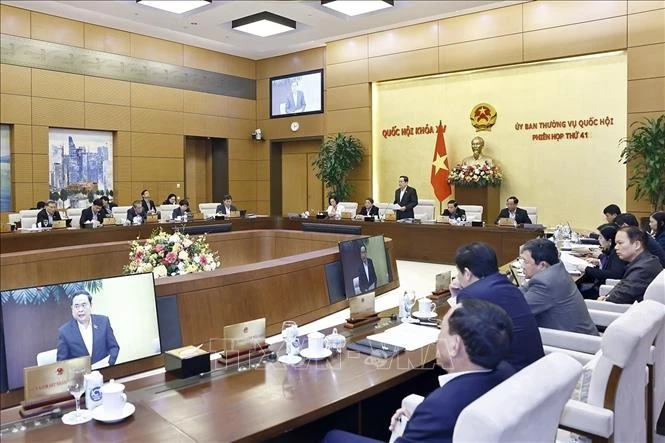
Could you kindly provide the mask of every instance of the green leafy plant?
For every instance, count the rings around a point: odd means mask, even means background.
[[[316,169],[315,175],[330,189],[327,197],[335,196],[338,201],[343,201],[349,198],[352,190],[352,185],[346,182],[348,175],[352,169],[361,163],[363,156],[363,148],[359,139],[351,135],[346,135],[339,133],[337,135],[329,137],[321,146],[320,150],[312,164]]]
[[[631,127],[637,125],[630,136],[621,140],[619,146],[623,146],[620,156],[620,161],[626,164],[630,163],[632,174],[628,179],[628,188],[635,187],[635,200],[647,198],[655,210],[662,210],[665,205],[665,113],[655,119],[647,119],[643,122],[635,122]]]

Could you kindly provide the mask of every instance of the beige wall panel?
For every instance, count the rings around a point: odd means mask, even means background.
[[[93,102],[126,106],[130,106],[131,88],[131,83],[126,81],[107,79],[97,77],[85,76],[84,82],[85,102]]]
[[[169,111],[174,111],[183,112],[183,90],[173,88],[136,83],[131,83],[131,106],[136,107],[155,109]]]
[[[149,132],[173,134],[183,134],[183,112],[157,110],[141,108],[131,108],[131,125],[132,131],[143,132]]]
[[[363,59],[354,61],[341,63],[333,65],[328,65],[325,72],[326,78],[325,87],[330,88],[334,87],[362,83],[367,83],[369,80],[369,76],[368,59]]]
[[[546,1],[542,1],[528,2],[523,4],[523,21],[524,31],[530,31],[547,28],[585,22],[624,15],[627,13],[627,1],[621,1],[612,0],[602,1],[595,0],[583,1],[564,1],[556,0]]]
[[[372,160],[370,155],[364,155],[361,164],[354,168],[349,175],[349,180],[371,180],[371,172]]]
[[[262,99],[268,100],[269,98],[270,93],[269,88],[269,79],[265,78],[266,79],[260,79],[256,81],[256,96],[257,100]]]
[[[328,113],[327,118],[326,127],[327,133],[332,133],[341,132],[345,133],[351,131],[367,131],[371,130],[371,108],[357,108],[348,110],[332,111]]]
[[[326,93],[325,106],[327,111],[371,106],[371,86],[368,82],[355,85],[345,86],[334,88],[327,88]]]
[[[228,146],[228,154],[229,160],[257,160],[257,146],[266,143],[261,141],[251,140],[249,138],[245,140],[235,139],[231,140]]]
[[[659,77],[659,78],[628,81],[628,113],[642,112],[661,111],[665,110],[665,77]]]
[[[26,95],[31,95],[31,69],[29,68],[5,64],[0,64],[0,92],[5,94]]]
[[[38,154],[49,154],[49,128],[46,126],[32,126],[32,152]]]
[[[379,81],[384,80],[418,76],[438,73],[438,48],[430,48],[392,55],[388,55],[369,59],[369,81]]]
[[[270,162],[267,160],[261,160],[257,161],[257,168],[256,166],[257,172],[257,180],[269,180],[270,178]]]
[[[282,151],[283,155],[301,154],[314,153],[318,153],[320,149],[321,140],[291,140],[284,143]]]
[[[636,122],[644,123],[646,119],[657,119],[664,112],[660,111],[656,111],[652,112],[627,113],[627,133],[631,133],[631,126]]]
[[[248,140],[251,136],[250,134],[257,128],[255,120],[251,120],[228,118],[222,118],[226,121],[225,125],[228,127],[226,137],[230,139]]]
[[[131,132],[131,155],[135,157],[158,157],[183,158],[184,154],[184,137],[181,135]]]
[[[84,26],[82,22],[40,13],[31,12],[31,39],[47,41],[71,46],[84,47]]]
[[[330,65],[350,61],[364,59],[368,58],[368,34],[356,37],[340,40],[328,43],[326,49],[326,63]]]
[[[323,68],[325,56],[325,48],[316,48],[285,55],[257,61],[256,68],[256,79],[263,79],[275,76],[289,74],[297,72]]]
[[[349,182],[353,187],[349,200],[355,202],[362,203],[366,197],[372,195],[372,188],[370,180],[349,180]],[[378,202],[376,198],[374,202]]]
[[[85,23],[84,26],[84,43],[86,48],[107,52],[125,55],[131,55],[130,33],[128,32],[101,26]]]
[[[129,131],[131,116],[129,107],[96,103],[85,103],[85,127],[89,129],[114,130]]]
[[[439,45],[445,45],[469,41],[489,38],[522,32],[522,5],[516,5],[508,7],[501,8],[439,20],[438,25]]]
[[[0,122],[3,123],[26,124],[31,124],[31,97],[11,94],[0,94]]]
[[[49,182],[49,156],[42,154],[33,154],[33,182]]]
[[[49,187],[49,182],[42,182],[38,183],[33,183],[33,202],[42,201],[46,201],[50,198]]]
[[[183,134],[193,136],[201,136],[226,138],[228,133],[227,121],[223,117],[211,116],[197,114],[183,113],[184,130]]]
[[[267,99],[259,99],[256,104],[257,108],[257,112],[256,117],[257,120],[264,120],[269,119],[269,100]],[[326,109],[328,104],[326,101],[325,105]]]
[[[665,42],[665,9],[661,9],[652,11],[628,16],[628,46],[637,46]]]
[[[271,215],[270,212],[270,201],[268,200],[259,200],[255,203],[257,204],[256,209],[256,214],[265,215]]]
[[[114,135],[114,156],[131,156],[131,137],[130,132],[121,131],[117,131]]]
[[[16,185],[12,189],[13,193],[12,197],[14,202],[14,208],[18,211],[24,209],[28,209],[34,206],[36,201],[34,200],[33,191],[33,183],[21,183]]]
[[[12,154],[11,159],[12,164],[11,170],[12,178],[12,182],[29,183],[33,181],[33,154]]]
[[[182,66],[183,64],[183,46],[182,44],[132,33],[130,34],[131,56],[144,59],[157,61]]]
[[[30,12],[27,10],[13,7],[2,4],[0,4],[0,33],[14,35],[29,38],[30,36]]]
[[[629,0],[628,3],[628,13],[631,14],[636,13],[643,12],[656,9],[661,9],[665,8],[665,0]]]
[[[231,181],[256,180],[256,161],[248,160],[229,160],[229,180]]]
[[[84,128],[84,103],[82,102],[54,99],[33,97],[32,102],[32,117],[34,125],[67,127],[72,128]]]
[[[84,76],[80,75],[37,69],[32,69],[32,95],[35,97],[42,97],[78,101],[84,101]]]
[[[32,153],[32,127],[29,125],[13,125],[11,132],[11,153]]]
[[[270,194],[270,185],[269,181],[257,181],[257,199],[262,199],[269,198]]]
[[[369,58],[374,57],[405,52],[434,47],[438,46],[438,22],[430,22],[374,33],[369,35],[368,48]]]
[[[114,178],[114,202],[122,206],[127,206],[132,204],[134,197],[131,192],[131,182],[121,182]]]
[[[511,35],[482,40],[468,42],[444,46],[439,47],[439,72],[448,72],[476,68],[518,63],[522,61],[522,34]]]
[[[524,61],[538,60],[622,49],[626,47],[626,16],[609,19],[531,32],[523,33],[524,55]]]
[[[131,157],[122,156],[114,157],[114,183],[118,181],[131,181]]]
[[[251,201],[257,199],[257,183],[252,181],[229,181],[229,187],[230,193],[235,201]]]
[[[257,122],[256,127],[261,128],[265,137],[270,140],[281,139],[290,139],[308,137],[315,137],[319,136],[323,133],[325,120],[323,114],[313,114],[315,115],[299,116],[297,118],[289,119],[285,118],[264,120]],[[294,132],[290,130],[290,122],[297,121],[301,124],[298,131]],[[254,129],[253,127],[248,134]]]
[[[256,120],[256,101],[207,93],[192,91],[184,91],[184,112],[211,115],[230,117],[247,119]]]
[[[152,189],[153,195],[153,199],[157,206],[158,202],[160,205],[170,193],[176,194],[178,200],[185,198],[184,191],[184,182],[172,182],[162,181],[156,183],[157,187]],[[176,188],[178,184],[180,184],[180,188]]]
[[[627,54],[628,56],[628,80],[630,80],[665,76],[665,43],[628,48]]]
[[[184,163],[183,159],[151,157],[153,158],[141,157],[131,157],[131,173],[133,181],[147,182],[152,181],[156,182],[163,181],[180,181],[184,180]]]
[[[254,79],[256,74],[255,69],[256,62],[252,60],[244,58],[192,46],[184,45],[183,49],[184,53],[183,65],[188,67],[227,74],[247,78]]]
[[[255,146],[256,152],[256,159],[259,160],[269,160],[270,158],[270,144],[268,143],[257,143],[256,148]]]

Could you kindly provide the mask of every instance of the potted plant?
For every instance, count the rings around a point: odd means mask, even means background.
[[[643,122],[635,122],[631,127],[638,124],[630,136],[621,140],[619,145],[623,147],[619,159],[625,164],[631,163],[632,174],[628,179],[628,188],[635,186],[635,199],[639,200],[645,197],[651,202],[653,212],[665,208],[665,113],[655,119],[647,119]]]
[[[325,186],[330,189],[328,196],[335,196],[338,201],[344,201],[350,197],[352,186],[346,181],[349,173],[355,167],[361,163],[363,156],[363,148],[359,139],[351,135],[346,135],[339,133],[337,135],[329,137],[321,146],[320,150],[312,164],[315,168],[315,174],[317,178],[321,179]]]

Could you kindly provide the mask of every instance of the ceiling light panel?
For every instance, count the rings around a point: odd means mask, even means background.
[[[211,4],[213,0],[185,0],[181,1],[175,0],[136,0],[139,4],[178,14],[181,14]]]
[[[376,11],[394,6],[394,1],[376,0],[372,1],[354,0],[328,0],[320,2],[322,5],[336,11],[350,16],[354,16]]]

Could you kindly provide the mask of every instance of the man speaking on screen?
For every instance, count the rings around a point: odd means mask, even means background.
[[[377,278],[373,262],[367,255],[367,249],[366,245],[361,245],[360,252],[361,262],[359,267],[357,279],[358,279],[358,287],[354,287],[354,291],[356,295],[376,289]]]
[[[71,305],[73,319],[62,325],[59,329],[57,352],[57,361],[90,355],[92,364],[96,367],[102,367],[115,364],[119,351],[119,346],[116,340],[108,316],[91,314],[92,302],[92,297],[86,290],[79,290],[72,296]]]
[[[285,109],[287,114],[303,112],[306,108],[306,104],[304,94],[299,88],[298,82],[294,80],[291,84],[291,93],[287,97]]]

